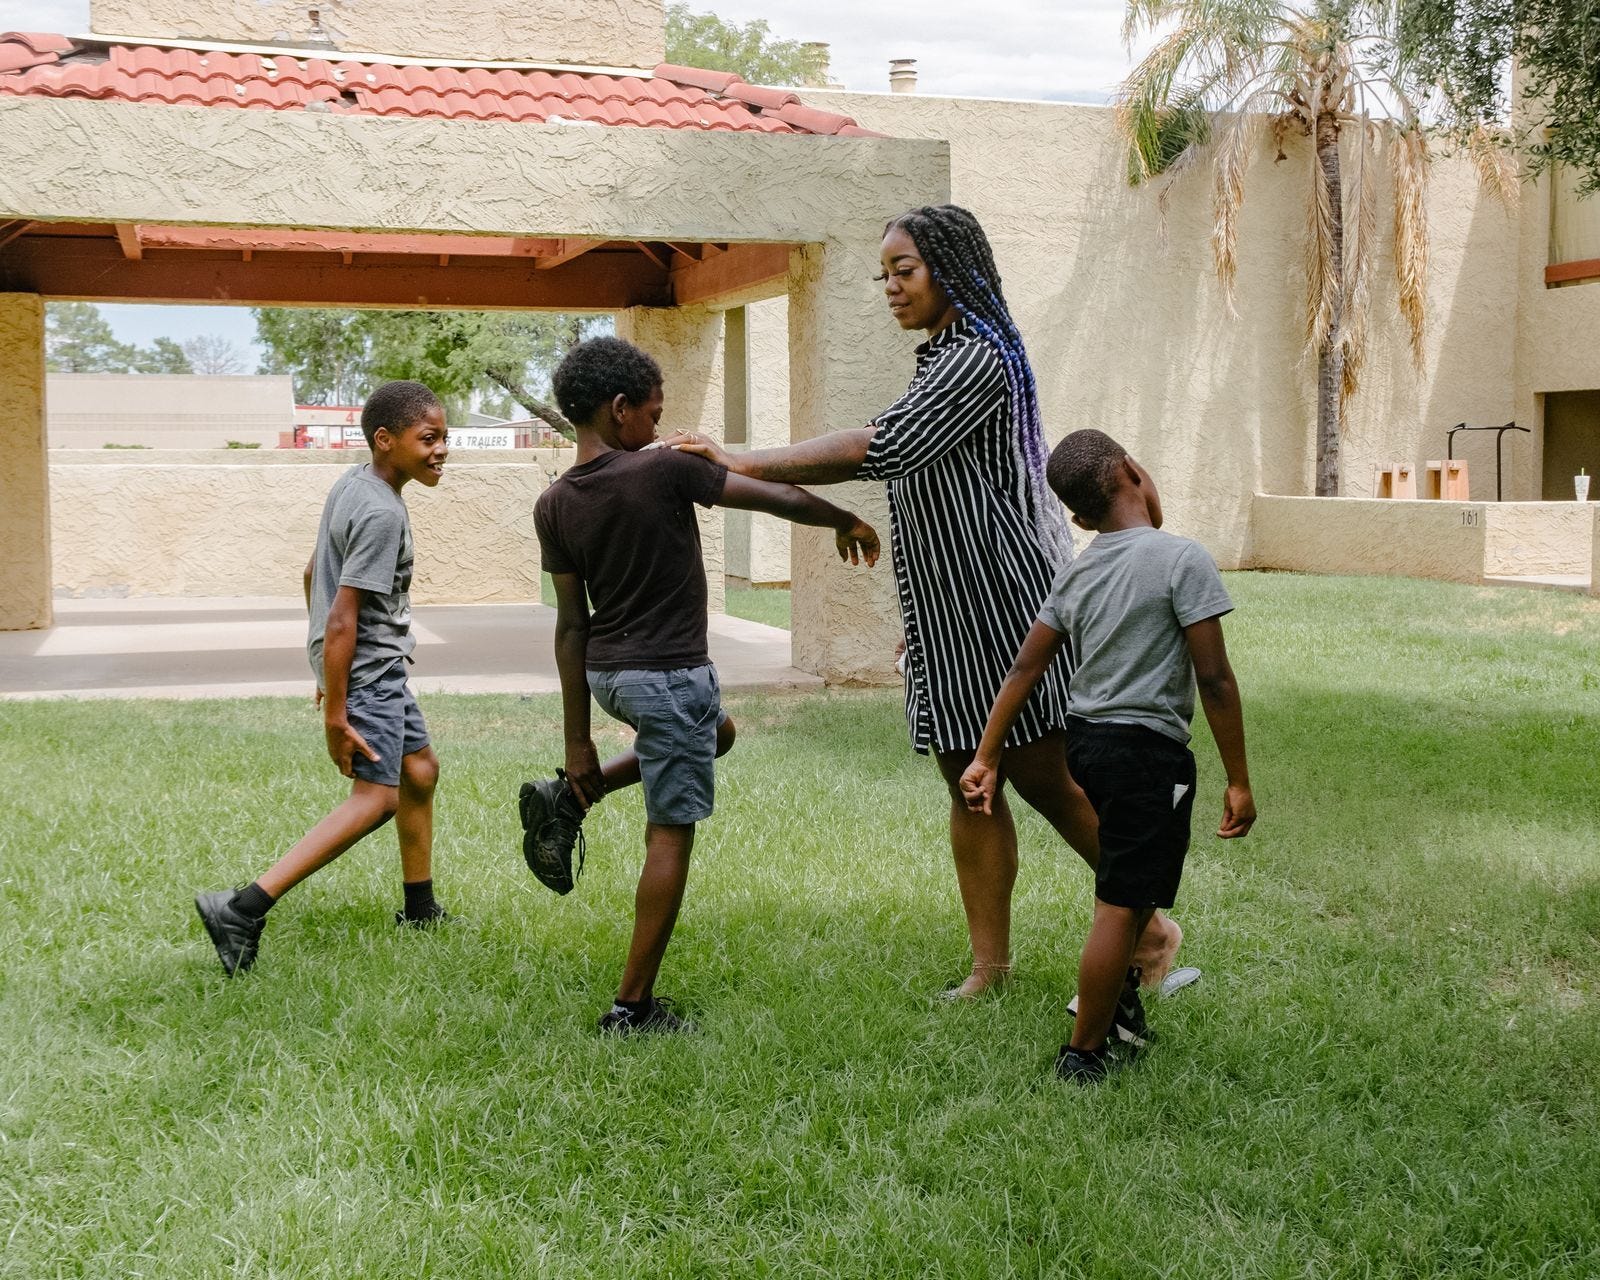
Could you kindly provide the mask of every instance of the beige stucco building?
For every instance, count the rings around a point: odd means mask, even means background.
[[[670,385],[666,423],[718,432],[736,421],[751,446],[865,424],[905,386],[915,340],[890,322],[872,278],[883,222],[907,206],[955,198],[985,222],[1037,373],[1048,432],[1095,424],[1121,437],[1159,474],[1172,524],[1203,539],[1225,566],[1251,565],[1254,495],[1310,493],[1314,392],[1298,324],[1303,166],[1256,157],[1241,229],[1239,316],[1230,316],[1210,273],[1208,189],[1202,181],[1176,189],[1163,226],[1152,195],[1128,189],[1109,111],[1093,107],[803,90],[804,98],[660,65],[660,0],[552,4],[526,15],[469,0],[346,0],[317,10],[243,0],[97,0],[92,20],[105,45],[65,44],[60,80],[75,76],[100,97],[0,91],[0,429],[17,464],[1,483],[0,627],[47,626],[52,586],[42,347],[44,298],[608,310],[661,360]],[[1365,494],[1373,463],[1441,456],[1446,427],[1516,420],[1533,432],[1507,438],[1506,497],[1546,497],[1546,397],[1600,388],[1600,289],[1553,286],[1551,188],[1533,184],[1515,209],[1486,195],[1465,163],[1436,163],[1428,202],[1432,245],[1427,360],[1412,367],[1382,263],[1366,387],[1351,408],[1345,458],[1345,492]],[[887,675],[897,618],[891,577],[841,569],[818,531],[800,530],[791,551],[797,665],[839,679]],[[776,551],[756,522],[728,528],[728,567],[767,581]],[[108,86],[121,58],[133,74],[141,57],[167,68],[162,100],[129,100]],[[1585,449],[1587,400],[1560,400],[1559,467]],[[1493,464],[1484,439],[1466,439],[1475,499],[1493,495]],[[886,509],[876,486],[846,485],[840,497],[881,522]],[[1557,217],[1557,257],[1600,250]],[[489,506],[504,499],[513,525],[517,482],[483,476]],[[69,500],[102,504],[118,483],[109,471]],[[722,562],[723,526],[708,521],[708,552]],[[536,85],[566,105],[526,108]]]
[[[281,437],[293,430],[295,408],[291,378],[286,375],[109,374],[49,373],[46,380],[47,443],[52,450],[136,447],[143,449],[193,449],[224,448],[230,445],[276,449]]]

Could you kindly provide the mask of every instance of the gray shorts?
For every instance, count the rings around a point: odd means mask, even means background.
[[[400,783],[402,757],[429,746],[429,736],[423,716],[407,685],[406,663],[398,660],[374,681],[349,691],[347,695],[347,720],[381,758],[375,763],[358,751],[351,760],[355,778],[395,788]]]
[[[720,686],[715,666],[711,665],[666,671],[632,670],[588,670],[588,685],[599,706],[609,715],[636,730],[635,749],[640,761],[647,820],[656,825],[688,825],[709,817],[713,811],[717,728],[728,718],[720,707]]]

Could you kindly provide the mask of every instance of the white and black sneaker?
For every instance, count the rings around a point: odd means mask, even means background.
[[[1141,971],[1137,968],[1129,968],[1122,991],[1119,995],[1111,1029],[1109,1034],[1122,1043],[1138,1048],[1143,1048],[1154,1041],[1154,1035],[1148,1030],[1145,1013],[1139,991]],[[1079,999],[1075,995],[1067,1006],[1068,1015],[1076,1019]]]
[[[603,1035],[626,1036],[636,1034],[691,1034],[699,1030],[695,1023],[678,1015],[673,1008],[673,1002],[666,998],[653,998],[642,1008],[635,1008],[615,1002],[611,1009],[599,1019],[597,1029]]]

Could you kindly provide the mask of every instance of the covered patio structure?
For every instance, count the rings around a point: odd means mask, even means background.
[[[221,1],[183,7],[205,36],[185,35],[153,0],[140,37],[0,36],[0,429],[11,464],[0,478],[0,630],[51,624],[49,491],[44,432],[44,304],[48,299],[615,312],[619,330],[661,361],[669,390],[664,426],[721,433],[723,310],[783,294],[790,305],[791,433],[796,440],[866,421],[902,388],[905,340],[883,322],[873,277],[882,223],[902,207],[949,198],[949,145],[872,136],[844,117],[805,106],[795,94],[746,85],[734,76],[660,64],[646,71],[596,46],[578,64],[508,60],[501,15],[495,61],[406,46],[375,53],[264,40]],[[820,530],[794,538],[794,664],[830,679],[880,678],[890,667],[895,611],[890,575],[841,570]],[[629,0],[628,55],[660,43],[660,0]],[[882,524],[885,510],[875,486],[847,487],[840,497]],[[392,30],[403,35],[420,3],[381,5]],[[575,0],[566,6],[576,29],[606,36]]]

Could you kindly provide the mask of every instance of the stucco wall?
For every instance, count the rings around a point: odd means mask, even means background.
[[[1488,575],[1539,575],[1590,574],[1592,566],[1592,547],[1595,504],[1571,502],[1496,503],[1485,506],[1487,529],[1484,572]]]
[[[590,237],[676,241],[798,242],[863,241],[882,209],[947,183],[949,149],[940,142],[347,116],[36,98],[0,98],[0,217],[39,220]],[[871,296],[870,272],[856,283],[859,296]]]
[[[788,299],[776,298],[751,304],[745,308],[750,372],[749,383],[749,441],[745,447],[755,449],[781,447],[789,443]],[[790,525],[785,521],[762,513],[729,512],[725,515],[729,573],[757,585],[787,585],[790,580]]]
[[[814,92],[818,104],[850,114],[865,126],[904,137],[949,139],[953,198],[977,212],[993,242],[1009,301],[1029,346],[1050,439],[1081,426],[1099,426],[1120,439],[1156,472],[1174,528],[1202,539],[1225,566],[1243,562],[1253,492],[1310,493],[1312,483],[1315,362],[1305,355],[1300,310],[1306,169],[1304,143],[1292,140],[1280,165],[1264,141],[1250,171],[1240,233],[1237,319],[1229,317],[1210,262],[1210,182],[1194,177],[1174,189],[1163,240],[1154,191],[1130,190],[1109,109],[1087,106]],[[1517,300],[1517,216],[1481,192],[1469,165],[1443,160],[1434,166],[1428,201],[1431,241],[1427,359],[1420,377],[1412,368],[1396,308],[1391,251],[1384,245],[1374,281],[1373,326],[1364,388],[1350,407],[1344,458],[1345,494],[1367,496],[1374,461],[1441,458],[1445,429],[1457,422],[1500,423],[1512,417],[1513,317]],[[1507,497],[1536,498],[1538,472],[1531,446],[1507,439]],[[1474,498],[1493,497],[1493,448],[1478,440],[1458,450],[1470,460]],[[1385,164],[1378,226],[1391,225],[1390,191]],[[913,336],[905,337],[898,371],[902,382],[911,374]],[[874,324],[890,325],[880,298]]]
[[[51,467],[55,591],[68,595],[195,596],[296,594],[314,542],[323,502],[343,466],[191,465],[138,464],[86,465],[59,463]],[[538,600],[539,556],[531,509],[547,481],[541,470],[521,464],[451,464],[436,490],[408,484],[405,493],[417,545],[413,597],[423,603]]]
[[[1420,500],[1284,497],[1256,494],[1253,499],[1253,567],[1325,574],[1408,576],[1471,583],[1483,581],[1487,528],[1485,504]]]
[[[50,450],[51,465],[121,466],[130,464],[172,466],[182,465],[343,466],[367,460],[367,450],[279,449],[233,450],[203,449],[156,449],[135,451],[67,448]],[[552,469],[563,470],[570,464],[575,452],[571,447],[563,449],[543,448],[520,450],[453,450],[449,465],[453,468],[468,464],[513,464],[534,467],[542,473]]]
[[[1534,449],[1542,445],[1543,395],[1553,392],[1600,390],[1600,282],[1552,289],[1545,286],[1543,273],[1550,260],[1550,179],[1548,175],[1525,188],[1524,213],[1520,223],[1520,249],[1514,411],[1519,424],[1535,428]],[[1558,499],[1568,494],[1565,484],[1547,496]],[[1542,456],[1536,474],[1542,475]]]
[[[622,313],[617,320],[617,335],[642,347],[656,359],[662,370],[665,396],[659,431],[662,436],[678,430],[698,432],[720,440],[722,433],[723,384],[722,313],[698,306],[674,309],[634,308]],[[707,574],[708,608],[715,613],[725,609],[724,550],[724,513],[721,508],[696,508]]]
[[[323,34],[339,50],[460,59],[541,61],[651,68],[663,59],[663,0],[546,0],[525,4],[486,4],[481,0],[298,0],[94,0],[90,8],[92,29],[102,34],[217,40],[235,43],[301,43],[314,38],[308,11],[317,9]]]
[[[0,485],[0,629],[29,629],[49,626],[52,619],[48,563],[51,555],[49,516],[50,497],[45,434],[44,304],[36,295],[0,293],[0,453],[5,457],[5,476]]]
[[[1591,570],[1590,591],[1592,595],[1600,596],[1600,503],[1590,503],[1592,523],[1591,550]]]

